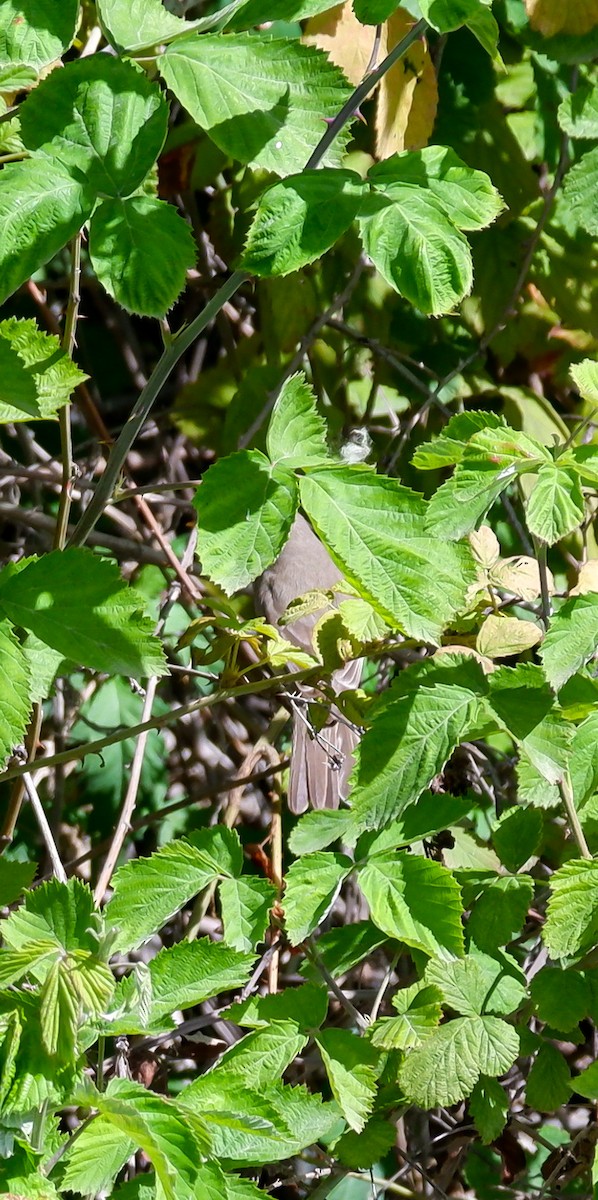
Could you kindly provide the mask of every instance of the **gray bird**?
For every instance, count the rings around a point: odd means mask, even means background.
[[[337,808],[340,800],[347,798],[349,777],[353,764],[353,752],[358,739],[358,732],[349,725],[333,705],[326,723],[317,735],[311,728],[307,712],[297,706],[293,714],[293,725],[288,804],[292,813],[301,814],[308,808]],[[291,530],[289,537],[278,558],[255,583],[256,605],[270,623],[276,625],[292,600],[314,589],[330,590],[344,577],[306,520],[298,513]],[[313,654],[312,632],[322,612],[315,612],[301,617],[282,628],[282,634],[301,649]],[[361,659],[349,662],[331,674],[331,687],[337,693],[359,687],[363,664]],[[301,701],[309,701],[318,698],[315,690],[299,685]]]

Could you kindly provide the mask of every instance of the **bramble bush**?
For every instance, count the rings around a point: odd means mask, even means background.
[[[0,873],[0,1181],[2,1194],[32,1200],[80,1195],[135,1200],[369,1199],[386,1196],[595,1196],[597,1186],[598,860],[598,546],[595,529],[598,489],[598,0],[346,0],[233,0],[216,8],[207,0],[3,0],[0,10],[0,464],[4,562],[0,575],[0,737],[3,816]],[[305,720],[320,729],[336,668],[363,656],[363,686],[339,699],[345,718],[362,729],[348,806],[292,817],[285,809],[289,699],[298,680],[320,686]],[[250,585],[279,555],[300,506],[344,574],[341,590],[300,597],[288,616],[318,613],[311,655],[254,613]],[[348,462],[337,448],[353,427],[368,429],[369,461]]]

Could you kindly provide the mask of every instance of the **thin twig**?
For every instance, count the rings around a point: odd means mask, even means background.
[[[570,827],[580,852],[583,858],[593,861],[593,857],[589,849],[583,830],[575,803],[569,774],[566,770],[559,784],[559,791],[568,816]]]
[[[328,970],[317,950],[313,937],[309,937],[305,943],[307,956],[321,975],[336,998],[359,1029],[363,1031],[368,1028],[368,1022],[341,989],[334,978]]]
[[[533,536],[534,545],[538,566],[540,582],[542,611],[540,616],[545,629],[548,629],[551,615],[551,604],[547,565],[547,548],[546,543]]]
[[[61,882],[67,883],[67,875],[63,865],[39,796],[30,774],[24,776],[24,787],[30,801],[52,864],[54,876]]]
[[[62,471],[62,482],[54,542],[54,549],[63,549],[66,541],[71,502],[71,491],[73,476],[73,462],[70,405],[64,403],[59,412]],[[80,298],[81,231],[72,240],[70,283],[64,330],[62,337],[62,349],[71,357],[74,349]]]

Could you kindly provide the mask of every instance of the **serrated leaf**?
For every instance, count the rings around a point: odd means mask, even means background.
[[[65,953],[82,950],[92,954],[98,950],[100,931],[100,918],[88,886],[77,879],[72,879],[66,883],[52,880],[27,893],[23,904],[3,922],[2,933],[5,943],[14,949],[23,949],[30,941],[45,940],[53,941],[57,949]]]
[[[37,871],[37,867],[35,863],[25,861],[9,860],[4,857],[0,857],[0,907],[6,907],[21,897],[23,890],[29,887]]]
[[[36,0],[34,5],[24,4],[22,0],[3,0],[0,10],[0,63],[26,64],[38,69],[42,68],[60,58],[63,51],[67,49],[74,38],[79,12],[78,0],[63,0],[57,5],[54,0]]]
[[[349,581],[360,590],[389,624],[418,639],[437,642],[444,627],[463,603],[467,586],[473,577],[473,566],[468,548],[448,545],[429,537],[425,528],[426,505],[422,498],[387,477],[375,474],[369,469],[342,467],[312,471],[300,481],[301,502],[320,536]],[[434,565],[433,574],[429,569],[431,561]]]
[[[543,931],[543,938],[552,958],[568,957],[590,949],[598,939],[598,861],[580,860],[569,860],[553,874],[550,881],[551,894],[548,903],[547,917]]]
[[[272,1021],[289,1020],[295,1022],[302,1031],[311,1031],[321,1025],[325,1019],[328,1007],[328,993],[326,987],[308,982],[297,987],[289,987],[283,992],[261,996],[255,995],[246,1000],[233,1004],[227,1011],[227,1018],[244,1027],[252,1028],[267,1027]]]
[[[55,941],[41,940],[28,942],[22,949],[12,950],[5,947],[0,950],[0,988],[4,989],[13,983],[18,981],[47,958],[56,958],[58,951]]]
[[[105,1093],[95,1093],[93,1103],[115,1128],[133,1140],[151,1160],[166,1200],[177,1200],[178,1194],[176,1184],[178,1179],[188,1187],[193,1185],[201,1157],[210,1149],[207,1131],[199,1116],[180,1112],[174,1103],[133,1082],[112,1078]]]
[[[387,939],[375,926],[373,922],[365,920],[351,925],[330,929],[318,937],[318,958],[335,978],[343,975],[385,943]],[[306,959],[299,970],[303,976],[318,981],[322,978],[315,964]]]
[[[171,38],[190,31],[196,23],[184,21],[167,10],[161,0],[97,0],[97,8],[100,24],[108,40],[119,50],[136,51],[162,43]]]
[[[581,159],[570,168],[565,178],[563,190],[563,202],[570,214],[579,224],[583,230],[592,235],[598,234],[598,211],[596,203],[596,188],[598,184],[598,149],[594,148],[583,155]]]
[[[77,1004],[73,993],[69,985],[68,965],[62,960],[57,960],[52,964],[40,991],[40,1022],[43,1045],[48,1054],[61,1062],[73,1060],[75,1052],[75,1042],[77,1027]]]
[[[469,1096],[481,1075],[495,1076],[504,1074],[513,1064],[519,1052],[519,1038],[514,1028],[499,1018],[492,1016],[458,1018],[432,1032],[421,1047],[410,1052],[400,1072],[399,1078],[406,1095],[421,1108],[428,1109],[441,1105],[452,1105]]]
[[[499,29],[495,19],[483,0],[419,0],[422,14],[436,30],[442,33],[447,33],[464,26],[470,29],[485,50],[494,58],[497,52]]]
[[[320,1051],[333,1094],[346,1120],[352,1129],[359,1132],[363,1129],[374,1105],[378,1072],[378,1053],[368,1042],[347,1030],[329,1029],[316,1035],[316,1041]]]
[[[530,993],[540,1020],[558,1030],[567,1031],[574,1028],[588,1013],[591,1006],[591,998],[587,980],[583,975],[572,970],[566,971],[557,968],[545,967],[532,978]]]
[[[471,438],[482,429],[497,429],[504,425],[503,419],[494,413],[486,412],[469,411],[454,415],[447,423],[442,434],[419,446],[413,455],[412,463],[419,470],[435,469],[456,464],[462,461]]]
[[[453,225],[464,231],[480,230],[492,223],[504,208],[503,202],[486,173],[468,168],[449,146],[429,146],[422,150],[396,154],[371,168],[367,177],[377,189],[392,197],[395,188],[406,185],[418,189],[426,189],[438,201]],[[493,414],[464,413],[452,418],[438,442],[454,438],[456,430],[469,428],[472,433],[492,422]],[[501,418],[495,417],[494,422],[499,426]],[[483,419],[482,426],[476,418]]]
[[[492,953],[509,942],[519,934],[526,920],[528,909],[533,899],[533,881],[529,876],[520,875],[498,877],[490,882],[472,907],[468,924],[468,932],[480,949]]]
[[[548,545],[552,545],[574,531],[583,520],[584,510],[584,503],[577,472],[560,467],[556,464],[546,464],[540,468],[536,484],[526,507],[526,518],[529,532]]]
[[[263,941],[270,919],[270,912],[276,899],[277,893],[275,886],[267,880],[249,877],[238,879],[230,878],[222,881],[219,888],[219,894],[225,941],[239,951],[250,951]]]
[[[30,631],[70,660],[96,670],[139,678],[152,675],[162,675],[166,669],[163,651],[159,639],[154,636],[152,622],[143,615],[144,601],[142,596],[124,583],[116,566],[82,547],[47,553],[8,578],[0,578],[0,607],[14,623]]]
[[[583,398],[593,403],[598,403],[598,362],[591,359],[585,359],[581,362],[570,367],[570,374],[574,382]]]
[[[552,693],[540,668],[531,664],[520,664],[515,668],[501,667],[489,677],[489,704],[496,716],[498,723],[514,737],[537,770],[553,785],[559,782],[567,766],[574,727],[561,716]]]
[[[0,423],[54,417],[61,406],[67,403],[74,388],[88,377],[75,366],[61,347],[58,337],[41,332],[33,320],[20,320],[11,318],[0,323]]]
[[[546,676],[552,687],[557,691],[593,656],[598,646],[598,593],[589,593],[570,598],[552,615],[540,652]]]
[[[95,204],[95,195],[90,188],[73,178],[69,172],[56,161],[33,158],[5,165],[0,174],[0,303],[4,302],[26,280],[57,253],[82,227],[89,217]]]
[[[598,1062],[594,1062],[574,1078],[574,1088],[576,1092],[593,1100],[598,1099]]]
[[[26,148],[60,163],[75,176],[83,172],[90,187],[103,196],[128,196],[139,187],[158,156],[166,136],[168,109],[160,89],[150,81],[144,72],[130,62],[104,54],[95,54],[67,63],[62,70],[52,72],[30,95],[20,108],[21,131]]]
[[[485,698],[488,686],[480,665],[473,659],[457,655],[444,655],[439,659],[416,665],[402,672],[387,693],[360,745],[352,799],[352,809],[357,829],[377,829],[406,810],[421,794],[443,767],[457,745],[475,735],[486,722]]]
[[[297,508],[297,490],[293,475],[284,468],[273,467],[265,456],[257,451],[241,451],[220,460],[206,472],[194,501],[198,516],[198,552],[204,572],[229,594],[250,583],[277,558],[288,536]]]
[[[459,887],[451,873],[439,863],[420,857],[389,852],[372,857],[359,874],[359,884],[368,902],[372,919],[387,935],[428,954],[438,956],[448,960],[463,953],[462,907]]]
[[[369,832],[361,835],[354,850],[356,860],[387,850],[409,845],[451,827],[471,810],[471,799],[463,797],[453,797],[445,793],[438,794],[426,791],[415,801],[407,807],[398,819],[389,823],[379,832]]]
[[[300,372],[286,380],[274,405],[267,432],[267,452],[274,465],[284,465],[290,469],[301,468],[320,463],[329,457],[326,439],[326,425],[316,406],[316,397],[304,374]]]
[[[286,275],[322,257],[338,240],[357,216],[365,191],[364,183],[353,171],[322,169],[287,177],[267,190],[260,198],[241,259],[241,268],[259,276]]]
[[[294,855],[300,856],[311,852],[325,849],[334,842],[345,837],[351,826],[351,814],[346,810],[313,810],[302,816],[293,829],[289,837],[289,847]]]
[[[528,1076],[526,1088],[526,1101],[529,1106],[541,1112],[551,1112],[567,1102],[572,1092],[571,1072],[563,1055],[553,1044],[546,1042],[540,1048]]]
[[[598,88],[586,80],[580,80],[579,86],[574,92],[567,94],[560,104],[558,110],[558,119],[561,129],[571,138],[598,138]]]
[[[598,713],[592,713],[576,728],[571,745],[569,771],[574,800],[577,808],[581,808],[598,787]]]
[[[425,980],[439,991],[448,1005],[463,1016],[507,1015],[519,1007],[526,996],[525,978],[515,961],[509,955],[502,953],[494,958],[473,946],[468,956],[456,961],[432,960],[426,967]]]
[[[128,311],[144,316],[161,318],[167,313],[185,286],[186,274],[195,264],[196,252],[190,228],[173,206],[161,200],[146,196],[131,196],[124,199],[104,200],[97,208],[90,223],[90,257],[96,275],[109,294]]]
[[[396,1017],[382,1018],[369,1027],[367,1035],[374,1045],[381,1048],[407,1050],[421,1044],[433,1029],[439,1025],[442,1014],[441,1003],[443,994],[434,986],[425,986],[421,981],[411,986],[397,991],[393,997],[392,1004],[399,1015]]]
[[[8,620],[0,620],[0,760],[2,764],[24,737],[31,709],[31,679],[28,661],[24,651]]]
[[[476,648],[479,653],[491,659],[497,659],[515,656],[536,645],[542,640],[542,630],[534,622],[502,614],[490,614],[483,621],[476,639]]]
[[[541,842],[543,830],[543,814],[532,808],[513,807],[506,810],[502,815],[492,834],[492,843],[503,865],[511,872],[517,872],[538,850]]]
[[[206,937],[193,942],[182,942],[168,948],[163,948],[148,964],[149,977],[151,989],[151,1022],[156,1021],[178,1009],[185,1009],[240,986],[246,983],[255,960],[253,955],[242,953],[220,942],[213,942]],[[115,997],[116,1006],[132,994],[132,980],[130,976],[121,986],[120,994]]]
[[[505,1126],[509,1109],[509,1098],[497,1080],[483,1075],[476,1085],[468,1101],[468,1106],[483,1144],[488,1145],[496,1140],[500,1135]]]
[[[159,59],[159,68],[167,84],[200,127],[206,130],[223,152],[237,160],[282,175],[302,170],[322,135],[324,121],[334,116],[348,97],[349,90],[341,73],[320,51],[287,38],[268,39],[245,34],[230,34],[226,38],[190,35],[177,39]],[[324,159],[324,165],[339,165],[346,136],[336,140]]]
[[[87,1195],[109,1190],[119,1172],[136,1149],[136,1142],[118,1129],[105,1117],[96,1117],[69,1145],[65,1156],[67,1165],[62,1184],[68,1190]]]
[[[272,1080],[278,1080],[290,1064],[302,1050],[308,1039],[307,1035],[300,1031],[297,1023],[290,1019],[270,1022],[267,1028],[257,1030],[246,1035],[226,1051],[220,1059],[217,1070],[220,1078],[234,1079],[256,1088],[267,1087]]]
[[[160,929],[174,914],[199,892],[209,885],[219,873],[201,852],[186,840],[182,839],[162,848],[149,858],[133,860],[120,868],[115,874],[113,894],[105,910],[107,924],[119,930],[115,945],[122,950],[129,950],[139,945]]]
[[[447,217],[443,207],[434,196],[420,189],[397,185],[390,194],[372,196],[359,215],[360,232],[364,249],[386,282],[423,313],[437,315],[450,312],[471,290],[473,275],[471,252],[466,238]]]
[[[316,928],[334,903],[344,879],[352,868],[352,863],[346,856],[323,852],[307,854],[292,864],[287,873],[283,902],[286,930],[292,945],[298,945]]]

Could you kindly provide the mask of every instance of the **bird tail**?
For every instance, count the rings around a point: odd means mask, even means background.
[[[335,719],[333,714],[319,734],[314,734],[300,714],[294,713],[288,801],[290,811],[299,815],[311,807],[315,809],[337,809],[341,799],[346,799],[348,794],[348,782],[353,764],[353,753],[358,740],[358,733],[344,721]]]

